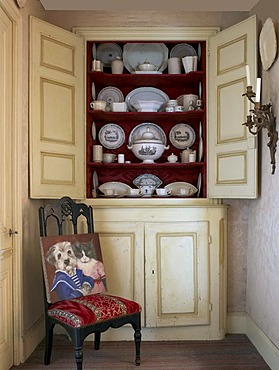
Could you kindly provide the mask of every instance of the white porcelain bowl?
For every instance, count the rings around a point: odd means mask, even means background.
[[[160,101],[154,100],[145,101],[143,100],[137,100],[139,101],[135,101],[131,102],[131,105],[139,112],[155,112],[159,111],[162,107],[164,103]]]
[[[133,154],[139,159],[143,161],[143,163],[154,163],[154,161],[161,157],[164,151],[165,150],[169,149],[169,145],[168,147],[164,146],[161,142],[160,144],[154,140],[146,141],[148,140],[138,140],[130,146],[128,146],[128,149],[132,150]]]
[[[144,63],[140,64],[137,66],[137,70],[142,71],[156,71],[157,69],[158,68],[154,65],[150,63],[145,61]]]

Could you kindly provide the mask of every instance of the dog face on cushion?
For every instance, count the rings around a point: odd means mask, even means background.
[[[57,270],[65,271],[68,275],[72,276],[73,275],[75,271],[74,271],[77,264],[77,260],[73,251],[73,249],[71,243],[67,241],[63,242],[59,242],[53,245],[48,251],[46,255],[46,260],[50,263],[55,266]]]

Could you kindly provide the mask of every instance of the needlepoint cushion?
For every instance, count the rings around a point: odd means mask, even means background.
[[[82,327],[96,323],[100,323],[104,321],[125,316],[131,314],[141,312],[141,306],[135,302],[121,297],[104,294],[95,294],[81,297],[70,300],[60,301],[53,304],[48,310],[48,315],[72,327]]]

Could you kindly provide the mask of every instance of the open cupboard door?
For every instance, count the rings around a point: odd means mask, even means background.
[[[84,132],[85,128],[84,119],[84,74],[84,44],[83,38],[74,34],[35,18],[31,16],[30,21],[30,147],[30,198],[59,198],[63,195],[67,195],[75,199],[83,199],[85,195],[84,148]]]
[[[256,17],[254,16],[211,37],[209,42],[210,54],[209,58],[208,115],[209,120],[208,133],[208,164],[208,197],[213,198],[257,198],[257,170],[258,166],[257,159],[257,139],[242,125],[246,120],[250,105],[247,98],[242,96],[246,91],[246,65],[249,65],[252,85],[255,91],[255,84],[257,73],[257,48]]]

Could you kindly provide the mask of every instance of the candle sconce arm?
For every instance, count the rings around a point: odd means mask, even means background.
[[[254,109],[250,109],[251,114],[247,116],[247,120],[244,124],[248,129],[251,134],[256,135],[264,128],[268,130],[269,141],[267,145],[269,147],[271,163],[272,167],[272,174],[275,174],[276,164],[275,155],[277,146],[278,136],[278,132],[276,129],[276,117],[273,115],[272,106],[271,104],[262,105],[258,102],[255,102],[252,98],[256,96],[256,95],[253,91],[251,86],[247,86],[247,92],[242,96],[246,96],[254,105]]]

